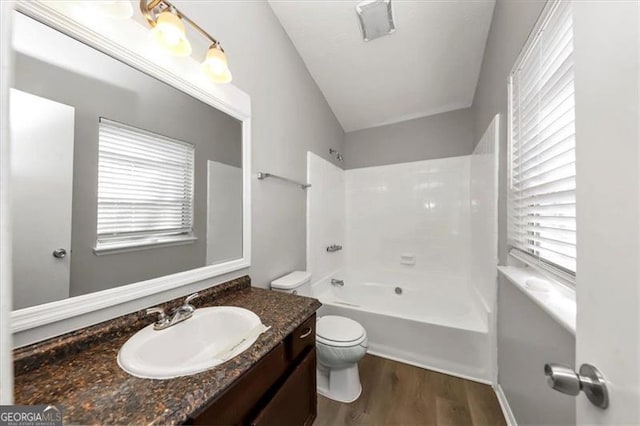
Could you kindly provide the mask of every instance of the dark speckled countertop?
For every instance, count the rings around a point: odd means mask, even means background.
[[[140,311],[14,351],[15,363],[15,404],[56,404],[63,407],[64,423],[85,424],[173,424],[185,422],[190,415],[214,400],[245,372],[321,306],[318,300],[250,287],[250,277],[243,277],[201,292],[198,307],[221,305],[244,307],[256,313],[270,329],[259,337],[252,347],[236,357],[214,368],[198,374],[167,380],[140,379],[125,373],[117,364],[116,358],[119,350],[129,337],[153,320]],[[180,299],[165,303],[164,307],[175,307],[181,303]]]

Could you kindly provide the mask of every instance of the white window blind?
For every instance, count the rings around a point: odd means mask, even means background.
[[[98,208],[96,250],[151,244],[174,240],[178,237],[190,237],[193,229],[193,205],[194,149],[193,145],[153,133],[101,118],[99,124]]]
[[[576,210],[575,127],[574,122],[575,114],[573,60],[573,30],[571,1],[555,1],[545,14],[539,29],[527,43],[510,76],[509,100],[510,152],[509,243],[518,250],[534,257],[537,261],[574,275],[576,270]]]

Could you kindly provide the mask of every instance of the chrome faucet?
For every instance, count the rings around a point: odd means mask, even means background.
[[[331,279],[331,284],[335,286],[344,286],[344,280],[335,279]]]
[[[159,307],[153,307],[146,310],[146,314],[158,314],[158,320],[153,325],[154,330],[162,330],[172,326],[188,319],[191,318],[196,309],[190,302],[199,296],[199,293],[195,293],[190,295],[186,298],[181,306],[173,310],[170,315],[167,315],[163,309]]]

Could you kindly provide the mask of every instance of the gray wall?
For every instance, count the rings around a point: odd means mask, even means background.
[[[471,109],[467,108],[378,127],[350,132],[345,134],[345,168],[347,169],[457,156],[471,154],[474,148],[473,117]]]
[[[207,190],[207,160],[213,160],[236,166],[241,166],[242,129],[239,121],[149,76],[57,32],[45,27],[45,31],[50,38],[61,37],[59,47],[68,51],[55,57],[60,67],[19,53],[15,57],[15,88],[75,107],[75,126],[70,295],[75,296],[204,266],[206,250]],[[98,123],[100,116],[195,144],[194,207],[194,235],[199,239],[192,244],[168,247],[156,247],[138,251],[97,256],[93,252],[96,242],[97,202]],[[81,59],[82,65],[76,66],[75,59]]]
[[[306,152],[310,150],[331,161],[335,161],[328,154],[329,147],[343,152],[344,132],[312,78],[290,40],[266,1],[232,2],[210,2],[178,0],[174,2],[183,12],[196,18],[198,23],[221,41],[227,53],[235,84],[251,96],[252,108],[252,160],[253,176],[258,171],[267,171],[302,181],[306,180]],[[229,277],[249,273],[252,277],[254,286],[267,287],[270,281],[290,271],[306,268],[306,193],[298,187],[273,180],[260,181],[252,179],[252,267],[248,270],[228,275]],[[205,44],[193,36],[195,56],[204,54]]]
[[[498,352],[499,382],[508,400],[511,409],[519,425],[566,425],[575,424],[576,417],[575,404],[575,397],[564,395],[550,389],[546,383],[542,368],[546,362],[556,362],[574,366],[575,362],[575,337],[558,323],[505,278],[501,276],[499,280],[498,311]]]
[[[575,355],[575,338],[516,288],[500,279],[498,299],[498,381],[502,387],[519,424],[575,424],[575,399],[552,392],[546,387],[542,370],[544,363],[549,361],[564,362],[573,366]],[[472,110],[474,123],[473,128],[474,140],[478,141],[497,112],[502,115],[500,127],[499,228],[499,255],[501,264],[505,264],[507,259],[506,233],[507,143],[506,135],[507,111],[507,79],[518,55],[545,4],[544,0],[526,1],[497,0]]]
[[[505,264],[507,252],[507,219],[506,211],[507,143],[506,135],[507,123],[507,84],[508,76],[518,55],[546,2],[545,0],[497,0],[494,9],[491,27],[489,32],[480,74],[472,107],[473,121],[473,138],[475,142],[479,141],[495,114],[501,114],[499,134],[500,134],[499,219],[499,256],[501,264]]]

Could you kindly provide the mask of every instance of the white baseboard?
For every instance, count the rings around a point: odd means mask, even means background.
[[[400,358],[396,356],[392,356],[379,352],[375,350],[368,349],[367,352],[369,354],[388,359],[398,362],[429,370],[445,374],[463,379],[472,381],[484,384],[493,386],[492,381],[483,378],[479,378],[457,373],[455,372],[440,368],[437,368],[429,365],[418,363]]]
[[[509,426],[517,426],[517,422],[502,388],[498,383],[494,388],[496,395],[502,410],[504,416],[506,421]]]

